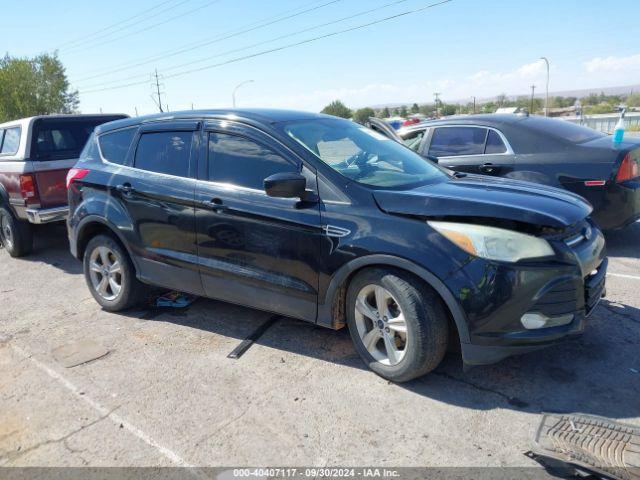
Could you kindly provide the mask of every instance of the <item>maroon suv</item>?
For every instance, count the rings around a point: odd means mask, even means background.
[[[33,233],[31,225],[65,220],[68,212],[66,178],[68,170],[73,167],[90,134],[96,126],[110,121],[128,117],[124,115],[56,115],[31,117],[0,124],[0,241],[12,257],[24,256],[31,252],[33,245]]]

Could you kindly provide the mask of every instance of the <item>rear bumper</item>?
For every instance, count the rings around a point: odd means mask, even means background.
[[[640,218],[640,180],[636,179],[621,183],[617,183],[609,187],[602,205],[598,205],[594,204],[595,208],[593,217],[604,230],[611,230],[623,228],[634,222]]]
[[[69,209],[68,205],[63,207],[59,207],[46,209],[26,209],[27,218],[30,223],[39,224],[61,221],[65,220],[69,213]]]

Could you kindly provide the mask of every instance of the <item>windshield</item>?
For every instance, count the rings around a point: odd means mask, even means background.
[[[349,179],[368,185],[378,187],[410,187],[419,185],[447,176],[438,167],[397,142],[354,122],[338,119],[322,119],[288,122],[281,125],[285,134],[299,143],[326,164]]]

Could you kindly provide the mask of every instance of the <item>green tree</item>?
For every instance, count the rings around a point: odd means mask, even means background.
[[[402,105],[399,112],[401,117],[407,117],[408,113],[406,106]]]
[[[413,103],[412,107],[411,105],[411,110],[410,110],[412,114],[416,114],[420,112],[420,109],[417,103]]]
[[[375,112],[372,108],[366,107],[367,108],[362,108],[355,111],[353,115],[354,120],[359,123],[363,124],[367,121],[369,117],[371,117],[375,116]]]
[[[456,112],[456,105],[452,104],[448,104],[442,103],[440,106],[440,114],[443,116],[447,116],[454,115]]]
[[[400,114],[400,110],[397,106],[395,109],[394,107],[393,113],[395,116],[399,116]]]
[[[55,113],[73,113],[77,111],[79,101],[77,91],[71,91],[64,67],[56,55],[42,54],[32,58],[14,58],[7,55],[0,60],[0,122],[30,116]]]
[[[390,111],[388,107],[384,107],[383,111],[382,109],[381,117],[384,118],[389,118],[391,115]]]
[[[345,105],[339,100],[335,100],[328,105],[323,108],[321,112],[322,113],[339,117],[344,118],[351,118],[353,112]]]

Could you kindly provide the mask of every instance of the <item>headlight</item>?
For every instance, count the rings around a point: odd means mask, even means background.
[[[429,225],[462,249],[473,255],[493,260],[509,262],[516,262],[523,259],[544,257],[554,255],[554,251],[546,240],[529,235],[505,229],[472,224],[435,221],[428,221]]]

